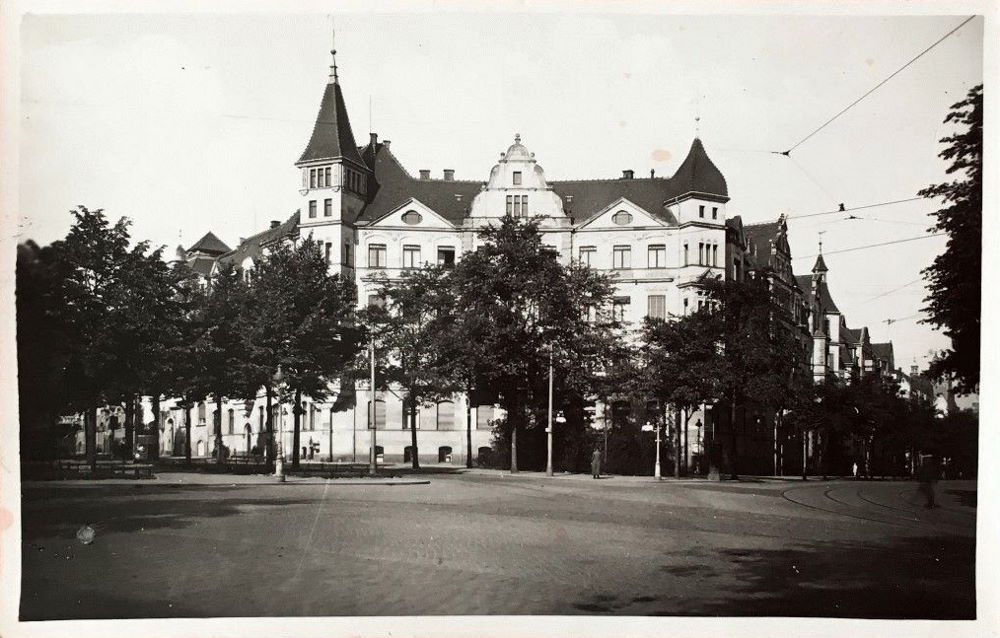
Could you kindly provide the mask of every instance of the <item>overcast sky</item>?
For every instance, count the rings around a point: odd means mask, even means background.
[[[729,213],[750,222],[825,211],[913,197],[921,187],[946,178],[938,140],[953,130],[942,123],[949,107],[982,79],[982,20],[978,17],[786,157],[766,152],[790,147],[958,24],[966,16],[874,17],[479,14],[337,14],[335,20],[340,76],[356,139],[363,145],[371,126],[410,170],[455,168],[459,179],[483,180],[516,131],[552,179],[617,177],[623,169],[672,175],[690,146],[700,114],[700,137],[729,182]],[[331,26],[329,14],[200,16],[25,16],[22,24],[21,235],[45,244],[66,234],[72,208],[79,203],[134,220],[134,236],[170,246],[189,245],[210,229],[229,244],[291,214],[301,180],[293,164],[307,142],[328,72]],[[928,350],[946,347],[947,340],[916,320],[925,293],[919,273],[944,247],[943,237],[839,254],[836,250],[923,235],[935,205],[921,201],[856,211],[861,221],[837,214],[789,221],[795,272],[809,273],[822,230],[831,290],[852,328],[868,325],[873,341],[893,340],[899,367],[926,363]]]

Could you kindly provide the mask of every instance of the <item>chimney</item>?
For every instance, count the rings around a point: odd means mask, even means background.
[[[911,370],[911,377],[914,377],[919,376],[919,369],[918,365],[914,364],[915,365],[911,365],[910,372]]]
[[[430,170],[428,169],[420,169],[419,171],[420,179],[423,180],[429,180],[430,178]]]
[[[377,143],[377,133],[371,132],[370,135],[370,147],[373,151],[376,147]]]
[[[383,140],[382,144],[385,149],[389,150],[391,142],[390,140],[386,139],[387,140]]]
[[[651,169],[650,172],[650,177],[651,179],[655,177],[655,169]]]
[[[634,175],[634,171],[630,169],[625,169],[627,170],[623,170],[622,180],[623,179],[629,180],[633,179]]]
[[[270,229],[272,229],[276,228],[280,226],[281,222],[277,220],[271,220],[270,223]]]
[[[444,181],[454,181],[454,176],[455,172],[454,169],[443,169]]]

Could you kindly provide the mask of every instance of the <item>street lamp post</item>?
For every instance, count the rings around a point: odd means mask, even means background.
[[[273,378],[278,390],[278,436],[275,463],[275,477],[280,482],[285,482],[285,477],[283,469],[283,424],[281,404],[281,389],[280,387],[284,377],[280,364]]]
[[[553,453],[553,362],[553,352],[550,346],[548,397],[548,426],[546,431],[547,435],[547,456],[546,475],[550,477],[553,476],[553,465],[552,461]]]
[[[651,423],[647,421],[645,425],[642,428],[643,431],[655,431],[655,440],[656,448],[655,463],[654,476],[657,481],[662,480],[661,473],[660,450],[661,445],[660,436],[661,426],[657,423],[655,426]]]
[[[375,363],[374,338],[370,342],[370,418],[371,436],[369,460],[369,476],[377,476],[376,433],[375,386]]]

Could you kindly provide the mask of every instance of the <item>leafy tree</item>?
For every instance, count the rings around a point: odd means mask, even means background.
[[[385,360],[383,370],[386,383],[398,385],[405,393],[406,418],[410,421],[412,455],[411,462],[414,469],[419,468],[417,410],[419,405],[449,397],[459,388],[459,381],[448,357],[450,350],[442,347],[441,337],[447,334],[446,328],[449,324],[448,314],[453,308],[451,297],[449,270],[439,265],[406,271],[400,280],[392,281],[383,277],[376,282],[383,303],[369,308],[367,314],[376,349]]]
[[[41,248],[31,240],[17,247],[16,276],[16,302],[18,390],[21,453],[24,459],[49,459],[59,454],[58,445],[76,429],[57,426],[59,417],[65,410],[65,378],[62,374],[72,350],[71,326],[66,324],[61,313],[64,303],[63,275],[56,251],[51,247]]]
[[[942,199],[945,205],[933,214],[937,221],[930,232],[943,232],[949,235],[947,247],[924,271],[930,293],[926,300],[927,322],[941,328],[951,340],[951,348],[940,354],[930,367],[932,376],[954,378],[958,392],[968,393],[977,391],[980,377],[980,351],[982,208],[983,85],[978,85],[969,91],[965,99],[953,105],[944,122],[962,125],[964,129],[939,141],[948,145],[938,156],[951,162],[947,174],[957,174],[960,179],[929,186],[918,193],[922,197]]]
[[[723,354],[719,347],[719,316],[706,309],[688,315],[667,320],[646,318],[640,338],[639,384],[644,394],[657,400],[661,406],[672,405],[685,416],[683,423],[685,427],[700,404],[721,398],[722,386]],[[680,428],[676,429],[674,476],[680,475]]]
[[[486,226],[479,234],[482,245],[475,251],[466,253],[456,266],[453,276],[457,300],[456,312],[480,317],[483,323],[479,342],[472,346],[481,359],[484,380],[491,390],[496,391],[507,414],[503,435],[509,435],[511,472],[518,470],[518,433],[536,422],[537,410],[531,409],[545,404],[545,393],[538,390],[546,386],[550,350],[560,354],[558,359],[569,367],[580,357],[585,359],[595,355],[587,353],[586,342],[606,336],[596,323],[588,321],[588,309],[601,310],[611,301],[612,285],[610,278],[578,265],[565,266],[559,262],[557,251],[543,243],[538,220],[522,220],[507,216],[496,226]]]
[[[355,326],[354,308],[356,295],[353,284],[330,272],[319,243],[308,237],[293,245],[277,245],[250,273],[251,319],[242,324],[247,345],[241,385],[248,396],[254,396],[260,387],[265,387],[268,399],[268,431],[274,438],[270,402],[274,391],[281,392],[281,386],[275,383],[275,375],[280,368],[284,376],[284,383],[294,398],[292,469],[299,466],[299,449],[303,394],[319,401],[327,396],[331,384],[342,371],[348,367],[359,347],[361,334]],[[268,444],[269,462],[273,460],[272,445]]]

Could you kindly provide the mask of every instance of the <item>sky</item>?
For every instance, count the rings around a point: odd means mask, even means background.
[[[836,251],[925,235],[935,203],[921,200],[854,211],[860,220],[837,214],[795,219],[800,215],[911,198],[924,186],[948,179],[939,139],[955,130],[942,122],[950,107],[982,80],[982,17],[966,25],[785,157],[772,153],[792,146],[963,21],[966,16],[756,16],[525,12],[494,12],[186,15],[24,15],[21,25],[20,238],[47,243],[66,235],[71,219],[68,211],[80,204],[132,219],[134,237],[169,247],[189,246],[210,229],[229,245],[293,213],[301,178],[293,165],[308,140],[327,78],[333,23],[340,77],[356,140],[363,145],[371,129],[392,142],[392,150],[409,171],[455,169],[457,179],[482,180],[517,132],[551,179],[616,178],[625,169],[670,176],[678,167],[697,132],[729,184],[728,212],[750,223],[787,215],[795,273],[809,273],[822,238],[830,288],[850,327],[868,326],[873,342],[893,340],[898,367],[925,366],[930,352],[947,346],[947,338],[918,321],[926,292],[919,272],[945,248],[942,237],[847,252]]]

